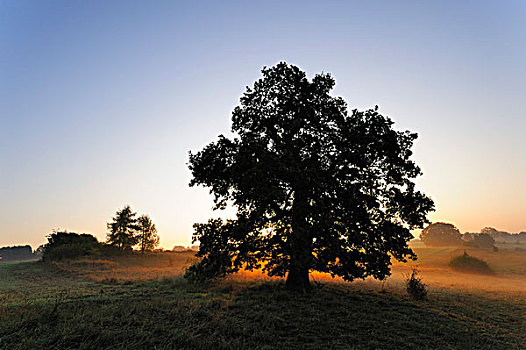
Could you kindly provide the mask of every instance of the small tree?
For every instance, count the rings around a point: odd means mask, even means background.
[[[462,245],[462,238],[461,234],[457,228],[453,225],[449,223],[437,222],[439,223],[432,223],[422,230],[420,237],[424,244],[428,246],[458,246]]]
[[[150,251],[156,248],[159,244],[159,238],[156,227],[148,215],[142,215],[137,218],[138,234],[137,236],[139,248],[141,252]]]
[[[116,212],[116,215],[111,223],[107,223],[107,227],[110,232],[107,235],[107,242],[111,245],[117,246],[120,250],[131,249],[137,242],[136,232],[138,229],[137,220],[135,217],[136,213],[132,211],[129,205],[127,205],[121,210]]]
[[[404,278],[406,285],[406,289],[409,295],[416,300],[426,300],[428,292],[427,285],[423,283],[421,277],[418,276],[420,272],[417,268],[413,267],[410,274],[404,274]]]
[[[486,233],[475,234],[472,244],[473,245],[479,248],[484,249],[495,249],[495,241],[493,237]]]

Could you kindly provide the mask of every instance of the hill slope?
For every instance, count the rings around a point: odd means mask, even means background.
[[[308,295],[292,294],[283,290],[280,281],[268,282],[230,279],[210,288],[191,286],[178,277],[144,282],[106,283],[91,281],[42,263],[0,264],[0,348],[19,349],[65,349],[70,348],[93,349],[142,349],[146,348],[177,349],[360,349],[383,348],[397,349],[418,348],[453,349],[525,349],[525,323],[526,307],[523,294],[463,293],[446,290],[432,290],[428,302],[413,302],[399,289],[382,290],[366,284],[328,284],[318,287]]]

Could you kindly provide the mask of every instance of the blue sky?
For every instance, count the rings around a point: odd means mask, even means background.
[[[150,214],[159,229],[162,247],[191,243],[192,223],[208,219],[212,203],[206,189],[187,187],[190,175],[186,165],[189,150],[197,150],[230,128],[230,115],[244,89],[259,77],[261,68],[282,61],[297,64],[311,76],[322,71],[332,73],[338,83],[333,94],[344,97],[352,108],[367,108],[376,105],[396,122],[396,128],[417,131],[420,137],[415,146],[415,158],[425,173],[418,181],[419,188],[434,198],[438,210],[429,218],[453,223],[463,231],[474,231],[488,225],[514,232],[526,231],[526,115],[526,5],[519,1],[366,2],[362,1],[169,2],[123,1],[0,1],[0,74],[1,158],[0,245],[26,244],[37,247],[54,228],[93,233],[100,239],[105,238],[106,225],[117,209],[128,203],[138,212]]]

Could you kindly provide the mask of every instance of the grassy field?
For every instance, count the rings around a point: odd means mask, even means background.
[[[193,261],[192,253],[177,253],[109,259],[86,259],[56,264],[36,262],[0,265],[0,349],[412,349],[526,349],[526,252],[514,251],[489,252],[470,249],[467,253],[485,259],[498,274],[490,277],[465,274],[451,271],[447,265],[450,258],[463,253],[463,249],[415,247],[420,258],[417,263],[430,290],[428,301],[417,302],[408,297],[404,289],[402,274],[410,270],[411,264],[394,264],[392,277],[384,282],[369,280],[347,283],[318,274],[314,275],[316,289],[306,295],[290,293],[283,289],[283,280],[266,278],[259,272],[243,272],[210,286],[190,285],[180,277],[185,266]]]

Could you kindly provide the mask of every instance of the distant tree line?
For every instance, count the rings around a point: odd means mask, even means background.
[[[108,232],[106,242],[99,242],[95,236],[85,233],[79,233],[55,230],[51,234],[47,236],[48,242],[43,247],[43,252],[42,259],[45,261],[52,261],[75,258],[85,256],[104,256],[121,254],[132,251],[135,246],[142,253],[154,250],[159,245],[159,238],[156,227],[148,215],[143,215],[136,217],[137,213],[132,211],[129,204],[122,209],[117,211],[111,222],[107,223]]]
[[[496,250],[495,243],[526,244],[526,232],[515,234],[497,230],[491,227],[485,227],[479,232],[467,232],[463,234],[451,223],[437,222],[429,225],[423,229],[420,238],[425,245],[430,246],[461,246],[461,245],[486,249],[492,249]]]
[[[0,248],[0,262],[9,262],[24,261],[38,259],[40,256],[40,250],[33,251],[30,245],[25,245],[23,246],[14,246],[4,247]]]
[[[199,249],[199,245],[184,246],[180,245],[177,245],[172,248],[173,253],[174,252],[183,252],[194,251],[198,251]]]
[[[467,232],[463,234],[463,238],[465,241],[469,241],[473,240],[476,236],[483,234],[489,235],[490,237],[494,239],[496,243],[521,244],[526,244],[526,232],[515,233],[511,233],[503,231],[500,231],[492,227],[485,227],[479,232],[475,233]]]

